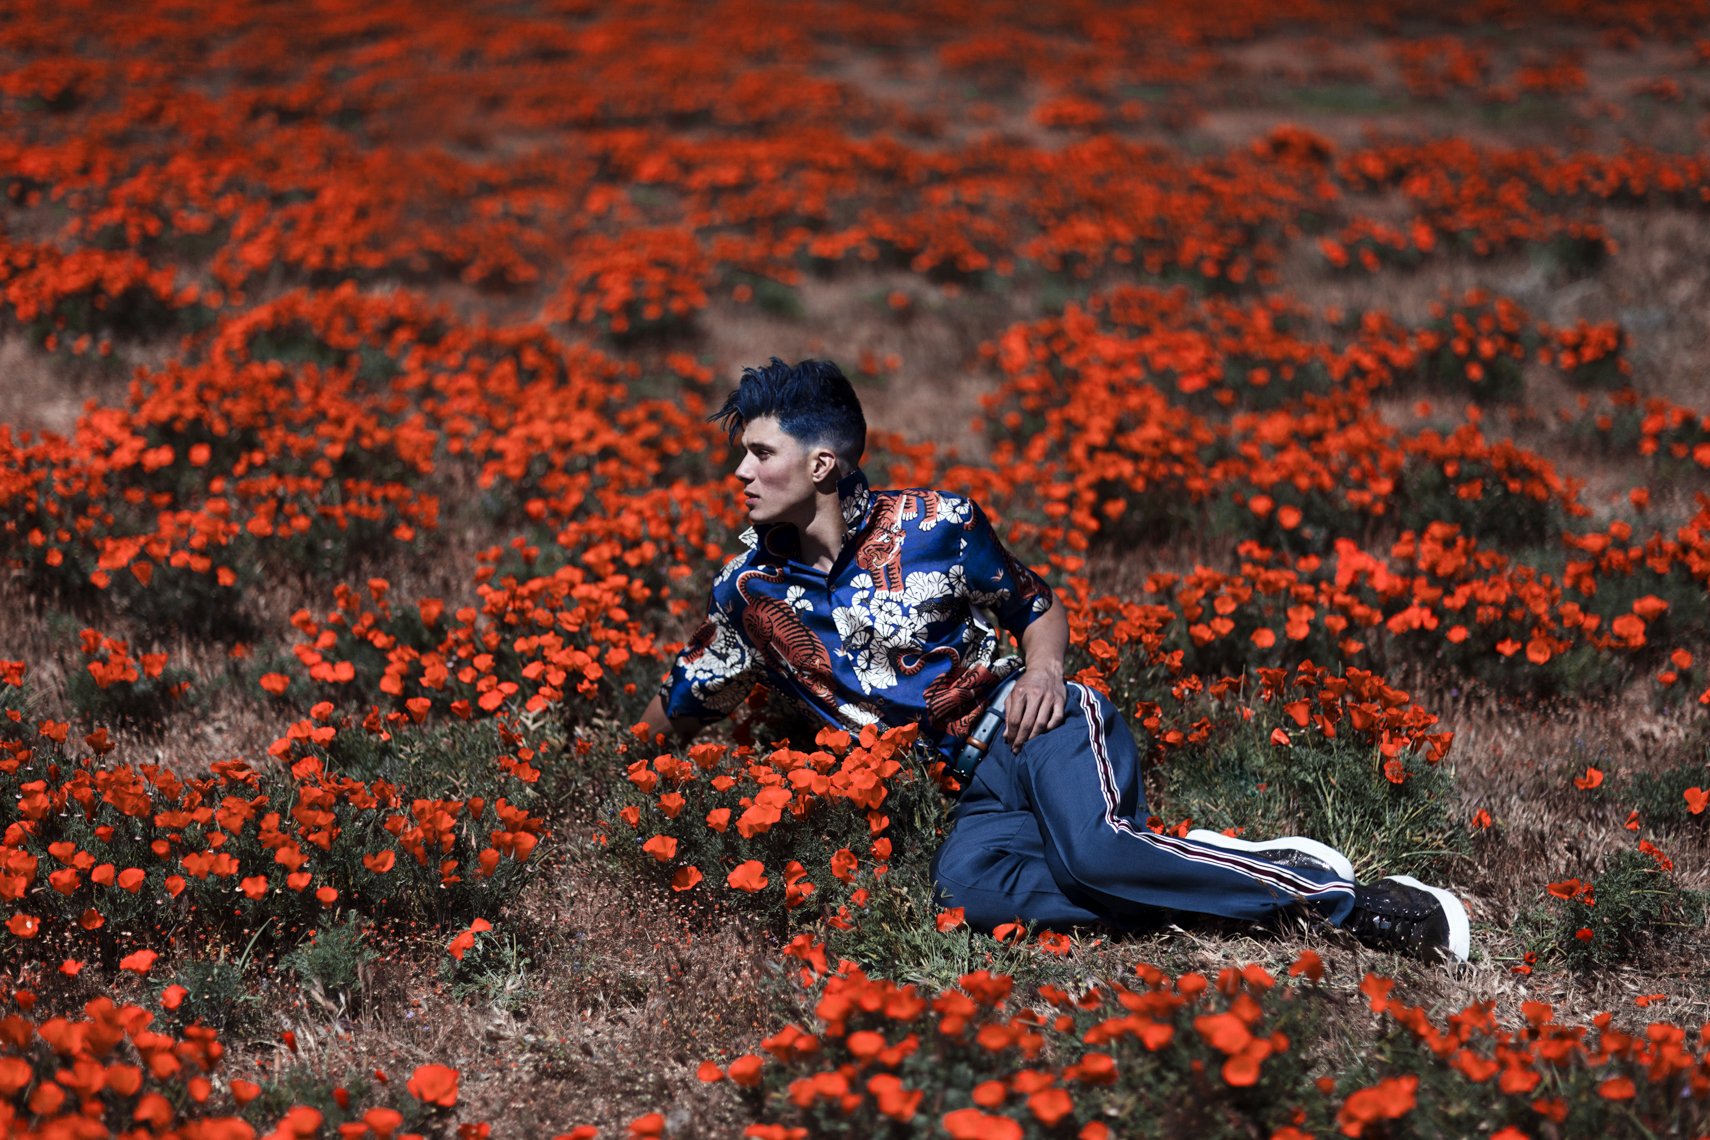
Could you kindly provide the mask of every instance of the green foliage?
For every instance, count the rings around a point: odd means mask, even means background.
[[[380,954],[369,945],[370,929],[358,914],[348,913],[342,919],[324,924],[302,944],[281,958],[280,966],[296,976],[313,1002],[320,1007],[342,1014],[359,1006],[367,968]]]
[[[952,1134],[1027,1137],[1073,1136],[1082,1123],[1105,1122],[1123,1136],[1232,1138],[1269,1135],[1289,1123],[1329,1124],[1325,1101],[1311,1092],[1308,1078],[1320,1067],[1311,1047],[1323,1034],[1334,999],[1318,985],[1283,985],[1261,967],[1225,968],[1215,981],[1193,972],[1175,979],[1144,963],[1129,978],[1078,977],[1068,985],[1028,985],[993,969],[969,971],[947,986],[900,986],[846,970],[827,981],[818,1006],[817,1041],[786,1030],[764,1044],[776,1060],[755,1071],[733,1063],[730,1078],[758,1085],[768,1120],[806,1128],[810,1136],[917,1136],[928,1120],[941,1120]]]
[[[483,930],[473,934],[474,940],[459,959],[447,956],[441,972],[450,984],[451,995],[461,1001],[478,1001],[502,1012],[513,1013],[525,1010],[535,998],[536,984],[533,976],[538,969],[525,944],[514,931]]]
[[[238,584],[221,585],[214,570],[202,572],[185,567],[158,566],[146,587],[126,570],[114,574],[106,591],[109,602],[150,638],[163,639],[187,634],[229,641],[248,641],[257,635],[258,627],[244,603],[244,592]],[[248,558],[242,543],[237,549],[227,548],[220,557],[240,565]]]
[[[1710,811],[1702,807],[1695,813],[1692,808],[1694,802],[1702,804],[1702,799],[1688,794],[1695,789],[1700,797],[1710,786],[1710,743],[1700,743],[1693,748],[1702,758],[1658,772],[1636,774],[1617,793],[1637,811],[1645,827],[1676,830],[1696,829],[1701,832],[1710,827]]]
[[[261,996],[251,989],[246,976],[249,957],[246,953],[235,960],[223,953],[218,957],[189,959],[180,964],[171,978],[162,988],[162,993],[176,985],[184,987],[185,992],[177,1009],[172,1014],[180,1025],[200,1023],[227,1035],[252,1031],[259,1025],[263,1006]]]
[[[353,726],[336,732],[324,746],[310,747],[309,752],[322,758],[328,771],[342,777],[368,782],[382,780],[408,788],[416,796],[456,800],[507,795],[519,803],[532,799],[531,787],[494,762],[515,747],[515,736],[504,722],[491,720],[463,722],[438,722],[384,733],[361,730]]]
[[[1404,1117],[1379,1135],[1430,1137],[1490,1136],[1512,1127],[1529,1136],[1697,1136],[1707,1118],[1701,1097],[1694,1098],[1679,1072],[1660,1062],[1647,1074],[1643,1053],[1622,1054],[1637,1042],[1609,1026],[1592,1035],[1585,1028],[1556,1023],[1550,1005],[1534,1001],[1523,1002],[1526,1024],[1518,1031],[1500,1027],[1487,1003],[1477,1003],[1449,1016],[1447,1031],[1438,1030],[1422,1009],[1389,998],[1387,984],[1367,991],[1384,1020],[1373,1038],[1341,1059],[1339,1085],[1342,1090],[1391,1088],[1408,1107]],[[1609,1087],[1622,1083],[1632,1084],[1630,1095]]]
[[[24,947],[30,955],[98,953],[109,967],[140,931],[186,931],[249,943],[269,954],[323,925],[334,905],[378,923],[465,922],[478,915],[497,915],[528,881],[543,822],[527,812],[533,786],[522,777],[521,743],[498,724],[417,727],[375,720],[372,726],[314,727],[326,740],[258,771],[234,760],[216,765],[213,774],[185,780],[164,769],[76,756],[67,745],[47,739],[0,763],[0,825],[31,824],[14,831],[23,854],[18,865],[43,882],[17,906],[42,928]],[[367,756],[377,768],[422,778],[424,795],[377,774],[366,782],[326,770],[331,754]],[[339,741],[344,734],[374,738],[364,745]],[[415,767],[394,757],[432,757]]]
[[[1611,240],[1596,234],[1559,233],[1548,240],[1532,246],[1529,251],[1533,261],[1553,276],[1575,278],[1587,276],[1606,265],[1615,251]]]
[[[1588,590],[1575,592],[1584,608],[1601,616],[1605,629],[1614,621],[1660,599],[1667,607],[1645,621],[1643,648],[1621,656],[1662,664],[1668,651],[1676,646],[1703,644],[1710,639],[1710,594],[1704,581],[1681,567],[1672,567],[1668,573],[1660,574],[1639,563],[1624,574],[1601,574]],[[1686,696],[1697,696],[1695,689]]]
[[[195,694],[189,670],[169,665],[157,672],[141,670],[134,681],[122,680],[101,684],[88,667],[74,667],[69,671],[66,682],[67,703],[92,724],[124,725],[152,727],[160,724],[189,701]]]
[[[1459,645],[1448,643],[1436,632],[1408,635],[1431,648],[1427,653],[1415,653],[1415,659],[1432,667],[1439,676],[1451,678],[1474,678],[1496,691],[1521,697],[1542,698],[1560,695],[1594,697],[1611,693],[1632,676],[1632,662],[1623,656],[1584,643],[1552,655],[1543,666],[1536,665],[1525,655],[1522,635],[1531,636],[1521,621],[1511,621],[1481,632],[1479,645],[1470,638]],[[1512,640],[1514,652],[1507,655],[1493,651],[1490,642],[1499,643]]]
[[[1559,496],[1540,479],[1539,470],[1531,463],[1508,465],[1448,453],[1436,455],[1421,453],[1410,456],[1399,483],[1395,514],[1399,526],[1420,531],[1434,523],[1448,523],[1477,538],[1484,549],[1505,550],[1542,546],[1557,540],[1567,518]]]
[[[1539,958],[1547,956],[1578,972],[1602,970],[1637,960],[1645,950],[1681,937],[1705,921],[1710,895],[1681,887],[1666,856],[1644,846],[1620,850],[1608,858],[1603,870],[1588,882],[1573,877],[1550,884],[1547,906],[1528,911],[1521,924]]]
[[[365,1128],[363,1116],[377,1108],[395,1110],[401,1119],[403,1131],[424,1134],[436,1112],[407,1094],[400,1079],[381,1086],[366,1070],[335,1070],[305,1058],[281,1068],[260,1085],[260,1094],[242,1109],[243,1117],[259,1129],[273,1128],[288,1111],[310,1109],[319,1114],[324,1135],[340,1133],[340,1126],[348,1126],[361,1136]]]
[[[768,276],[744,272],[736,272],[728,275],[732,286],[747,285],[752,291],[752,300],[762,311],[776,317],[792,321],[801,319],[805,314],[805,309],[799,289]]]
[[[1445,297],[1433,305],[1433,320],[1416,333],[1420,351],[1417,369],[1418,379],[1430,388],[1485,403],[1513,403],[1525,397],[1523,368],[1536,350],[1540,337],[1528,314],[1510,299],[1475,289],[1459,297]]]
[[[1172,755],[1162,767],[1163,791],[1153,809],[1171,821],[1187,816],[1195,825],[1215,829],[1240,828],[1255,839],[1297,833],[1325,842],[1346,854],[1363,880],[1396,873],[1439,878],[1452,860],[1467,849],[1466,828],[1453,816],[1453,775],[1444,763],[1431,764],[1417,751],[1400,752],[1386,776],[1385,758],[1377,747],[1341,735],[1331,740],[1312,730],[1294,731],[1286,748],[1272,742],[1273,723],[1258,717],[1212,734],[1204,744]]]
[[[1345,114],[1371,114],[1394,112],[1405,105],[1392,96],[1367,83],[1327,81],[1313,85],[1285,89],[1281,96],[1282,102],[1302,109]]]
[[[113,291],[100,285],[58,295],[50,311],[30,321],[6,319],[5,324],[20,328],[34,342],[52,351],[85,335],[103,340],[118,338],[135,339],[169,330],[188,332],[207,327],[214,321],[214,310],[203,304],[182,302],[166,286],[138,284]]]

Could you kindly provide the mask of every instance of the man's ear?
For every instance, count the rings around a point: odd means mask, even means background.
[[[839,464],[835,452],[827,448],[820,448],[815,450],[812,458],[811,475],[816,484],[822,483],[828,479],[835,481],[838,477]]]

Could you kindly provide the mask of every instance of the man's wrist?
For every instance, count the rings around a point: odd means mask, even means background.
[[[1042,675],[1049,679],[1062,681],[1064,674],[1063,661],[1059,658],[1040,661],[1036,662],[1028,659],[1024,659],[1024,667],[1027,672],[1036,675]]]

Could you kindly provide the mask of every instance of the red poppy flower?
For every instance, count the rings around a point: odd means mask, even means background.
[[[453,959],[461,961],[465,953],[474,946],[476,934],[492,930],[491,924],[483,918],[476,918],[468,928],[454,936],[448,946],[448,952]]]
[[[1305,977],[1312,982],[1321,982],[1325,975],[1325,969],[1321,956],[1315,951],[1309,948],[1303,949],[1288,969],[1289,977]]]
[[[756,860],[747,860],[735,867],[727,876],[727,884],[736,889],[750,893],[758,892],[766,887],[769,881],[765,876],[763,864]]]
[[[1414,1074],[1403,1077],[1382,1079],[1377,1085],[1359,1090],[1349,1095],[1339,1110],[1337,1120],[1344,1133],[1351,1136],[1360,1136],[1367,1126],[1402,1117],[1412,1111],[1416,1103],[1416,1091],[1420,1078]]]
[[[418,1066],[406,1084],[407,1091],[417,1099],[427,1104],[442,1107],[453,1107],[457,1102],[459,1074],[457,1070],[444,1065],[431,1063]]]
[[[941,1119],[942,1126],[953,1140],[1021,1140],[1024,1134],[1021,1125],[1010,1118],[985,1114],[976,1108],[965,1108],[946,1113]]]
[[[746,1054],[731,1062],[726,1071],[729,1079],[739,1087],[754,1088],[760,1085],[762,1077],[763,1059],[754,1054]]]
[[[1598,1085],[1597,1091],[1599,1096],[1611,1100],[1625,1100],[1634,1098],[1637,1091],[1635,1083],[1630,1077],[1622,1076],[1616,1076],[1605,1080]]]
[[[157,952],[149,949],[140,949],[122,958],[119,963],[120,968],[140,974],[148,973],[158,956]]]

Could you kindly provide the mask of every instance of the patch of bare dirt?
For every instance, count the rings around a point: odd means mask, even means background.
[[[604,1135],[625,1135],[629,1121],[650,1106],[665,1113],[669,1136],[696,1139],[737,1135],[744,1120],[740,1097],[728,1082],[706,1085],[695,1076],[701,1060],[728,1062],[801,1011],[779,1007],[775,948],[731,922],[662,900],[613,875],[610,862],[592,852],[585,834],[564,837],[568,854],[543,867],[503,928],[516,950],[481,980],[455,985],[441,938],[409,944],[370,965],[360,1009],[351,1014],[321,1005],[288,985],[272,993],[256,1039],[239,1045],[235,1071],[260,1062],[281,1076],[300,1071],[320,1081],[367,1082],[376,1069],[399,1083],[420,1063],[448,1064],[461,1072],[458,1117],[487,1121],[497,1137],[545,1137],[591,1123]],[[277,1033],[289,1027],[296,1036],[295,1055],[277,1047]]]
[[[827,279],[808,277],[786,295],[790,311],[717,299],[703,319],[704,334],[698,349],[715,374],[714,393],[720,394],[736,385],[743,367],[762,364],[774,355],[791,362],[808,357],[826,357],[837,361],[859,392],[870,428],[952,448],[965,459],[983,458],[988,442],[971,424],[981,411],[979,398],[997,386],[995,377],[979,358],[979,345],[1028,312],[1024,297],[965,289],[950,290],[925,284],[918,276],[897,272],[872,272]],[[893,294],[906,299],[900,308],[892,306]]]
[[[0,336],[0,424],[9,424],[15,432],[48,433],[70,436],[85,403],[91,399],[104,402],[125,389],[121,366],[113,363],[82,361],[71,363],[33,347],[22,335]]]

